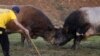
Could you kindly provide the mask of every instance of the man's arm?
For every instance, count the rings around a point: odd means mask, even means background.
[[[29,35],[29,30],[25,28],[22,24],[19,23],[17,19],[15,19],[13,20],[16,25],[27,35]]]
[[[16,25],[24,32],[24,36],[25,36],[28,42],[28,44],[32,45],[34,47],[32,42],[31,39],[29,32],[29,30],[24,27],[24,26],[19,23],[17,19],[15,19],[13,20]]]

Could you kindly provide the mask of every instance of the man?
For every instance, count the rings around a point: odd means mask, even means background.
[[[25,34],[29,34],[29,31],[25,28],[17,21],[16,14],[18,14],[20,12],[20,8],[18,6],[14,6],[14,8],[13,6],[11,10],[9,9],[0,9],[0,42],[3,52],[4,56],[10,56],[9,53],[9,42],[7,34],[5,31],[6,29],[6,24],[11,21],[13,21]]]

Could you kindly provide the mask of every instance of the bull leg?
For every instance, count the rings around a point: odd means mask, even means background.
[[[74,43],[72,47],[73,49],[77,49],[81,46],[80,45],[81,40],[85,38],[85,35],[84,35],[89,28],[90,28],[90,23],[89,25],[88,23],[83,26],[84,27],[79,28],[75,35],[74,39]],[[77,33],[78,33],[78,34],[77,35]]]
[[[77,38],[75,37],[73,42],[72,49],[75,49],[73,50],[78,49],[78,45],[80,44]]]
[[[31,47],[31,44],[27,44],[29,43],[27,41],[29,40],[25,39],[25,35],[21,34],[21,43],[23,47],[26,46],[27,47]],[[25,45],[24,46],[24,44],[25,44]]]
[[[23,47],[24,45],[25,38],[23,34],[21,34],[21,43]]]
[[[74,39],[73,46],[72,44],[72,49],[75,49],[73,50],[80,48],[80,43],[84,36],[82,35],[78,36],[77,35]]]

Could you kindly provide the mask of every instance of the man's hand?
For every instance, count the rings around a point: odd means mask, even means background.
[[[25,28],[24,30],[23,30],[26,35],[29,35],[29,30]]]

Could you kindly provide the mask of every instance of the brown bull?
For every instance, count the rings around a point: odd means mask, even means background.
[[[51,41],[52,40],[55,33],[55,30],[53,25],[47,16],[41,11],[31,6],[20,6],[20,13],[16,16],[18,17],[18,21],[25,27],[28,29],[29,29],[31,37],[36,38],[37,36],[41,36],[42,37],[47,41]],[[11,31],[11,32],[20,31],[20,29],[12,22],[7,24],[7,29]],[[23,35],[22,36],[22,41],[23,43],[25,39]]]

